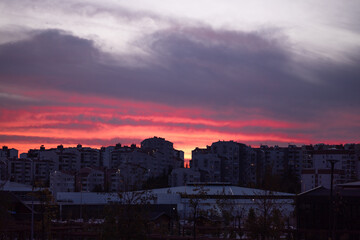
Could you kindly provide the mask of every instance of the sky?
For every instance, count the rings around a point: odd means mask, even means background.
[[[53,1],[49,0],[13,0],[0,2],[0,144],[25,152],[30,148],[38,148],[43,144],[48,148],[59,145],[74,146],[79,143],[85,146],[97,147],[121,144],[139,144],[143,139],[155,136],[162,137],[174,143],[174,147],[184,151],[186,160],[191,158],[191,149],[208,145],[219,140],[232,140],[254,146],[263,144],[274,145],[330,143],[358,143],[360,130],[360,6],[359,0],[335,1],[304,0],[300,1],[276,0],[229,0],[225,1],[203,0],[194,1],[156,0]]]

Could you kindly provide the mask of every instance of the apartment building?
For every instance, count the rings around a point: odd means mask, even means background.
[[[193,152],[192,150],[192,159],[190,162],[190,167],[195,171],[200,173],[200,181],[203,182],[221,182],[222,180],[222,173],[221,169],[222,165],[222,161],[226,159],[220,157],[216,154],[211,152],[211,148],[209,146],[205,149],[196,148]]]
[[[174,149],[174,162],[173,164],[174,168],[183,168],[184,166],[184,151]]]
[[[265,171],[270,171],[272,175],[281,175],[284,173],[287,163],[286,155],[287,150],[288,149],[284,147],[280,147],[276,145],[274,147],[270,147],[266,145],[261,145],[260,148],[264,153],[264,161],[263,166]]]
[[[349,182],[356,181],[358,176],[357,166],[358,162],[357,156],[355,151],[350,149],[346,149],[343,147],[336,147],[327,145],[313,146],[304,146],[303,167],[301,174],[301,181],[302,191],[308,190],[318,186],[323,186],[326,188],[330,188],[331,179],[331,161],[335,162],[334,163],[334,184],[341,184]]]
[[[90,167],[86,167],[79,170],[78,171],[76,175],[76,190],[79,191],[85,192],[98,191],[102,191],[104,190],[105,178],[104,170],[98,168]]]
[[[232,141],[218,141],[204,149],[197,148],[192,151],[192,159],[190,162],[190,167],[196,171],[200,172],[202,182],[228,182],[232,184],[236,184],[246,185],[255,184],[257,180],[257,168],[258,164],[257,151],[246,145]]]
[[[242,167],[241,171],[240,171],[243,177],[242,180],[242,184],[245,186],[252,186],[256,185],[258,178],[258,162],[257,151],[250,147],[246,147],[243,151],[244,152],[242,161],[243,161]]]
[[[104,185],[105,191],[113,192],[117,192],[121,190],[122,189],[123,181],[122,177],[121,176],[122,171],[119,169],[107,169],[105,173],[105,187]]]
[[[8,174],[10,181],[26,184],[41,186],[48,186],[50,178],[50,172],[55,171],[55,166],[53,162],[49,160],[39,160],[27,159],[24,158],[20,159],[10,159],[8,162]]]
[[[221,182],[229,182],[238,185],[238,184],[245,185],[250,181],[251,183],[252,175],[256,173],[256,152],[251,150],[251,147],[244,145],[246,144],[239,143],[232,141],[219,141],[211,144],[211,152],[222,158],[222,164],[221,168],[222,174]],[[249,179],[249,173],[251,176]]]
[[[28,151],[27,157],[32,159],[45,160],[49,160],[53,162],[56,170],[73,171],[81,168],[88,167],[96,167],[100,166],[100,150],[87,147],[83,147],[80,143],[76,147],[71,147],[65,148],[61,145],[57,146],[57,148],[46,149],[43,145],[38,149],[32,149]]]
[[[61,171],[58,170],[51,173],[50,174],[50,189],[54,196],[56,197],[57,192],[74,192],[75,190],[75,172],[71,172]]]
[[[172,187],[182,186],[186,186],[189,183],[200,182],[200,172],[198,172],[190,168],[179,168],[172,170],[169,181],[169,185]]]
[[[160,168],[169,172],[169,170],[180,167],[183,167],[184,163],[183,152],[177,150],[173,148],[173,143],[164,139],[165,138],[156,137],[152,137],[154,138],[149,138],[142,141],[141,144],[141,149],[142,149],[146,151],[152,151],[155,157],[156,158]]]
[[[80,166],[81,168],[88,167],[97,167],[101,166],[100,163],[100,151],[97,149],[92,148],[88,147],[82,147],[81,143],[80,145],[79,143],[76,148],[77,150],[80,154]]]
[[[286,148],[286,153],[285,155],[287,159],[286,164],[287,162],[287,168],[292,170],[291,171],[293,172],[298,176],[300,177],[301,173],[302,165],[302,161],[303,155],[302,148],[295,145],[288,145],[287,150]]]
[[[106,147],[101,147],[100,152],[100,166],[102,166],[106,168],[111,168],[111,153],[115,150],[115,146],[110,146]]]
[[[242,165],[241,159],[240,144],[233,141],[219,141],[211,144],[211,153],[215,154],[218,156],[223,158],[221,167],[222,171],[222,177],[221,182],[230,182],[233,184],[239,184],[242,178],[240,174],[240,170]]]
[[[135,152],[133,151],[137,149],[136,145],[133,144],[132,146],[123,146],[119,143],[114,147],[113,147],[111,151],[109,153],[110,158],[109,161],[109,167],[112,168],[117,169],[122,163],[127,162],[129,157],[128,153]]]
[[[142,164],[138,163],[134,163],[133,161],[128,161],[130,162],[125,162],[121,164],[119,168],[120,170],[120,175],[121,181],[120,190],[123,191],[131,191],[140,189],[146,180],[147,180],[152,176],[151,169],[146,167]]]
[[[8,158],[14,159],[18,158],[18,150],[13,148],[9,149],[7,146],[3,146],[0,150],[0,160],[5,160],[10,159]]]
[[[0,160],[0,180],[1,182],[6,181],[7,181],[9,177],[8,170],[8,160]]]
[[[29,184],[27,185],[33,184],[33,161],[30,159],[12,159],[8,161],[8,167],[9,177],[10,181],[25,184]]]
[[[32,166],[33,171],[33,175],[32,176],[34,184],[38,186],[49,186],[50,178],[50,173],[54,171],[55,171],[55,165],[52,161],[48,160],[32,160],[33,168]]]
[[[28,152],[27,157],[31,159],[45,160],[49,160],[53,162],[56,170],[72,171],[80,168],[80,152],[75,148],[64,148],[62,144],[56,147],[58,148],[44,149],[46,148],[42,145],[39,149],[30,149]]]

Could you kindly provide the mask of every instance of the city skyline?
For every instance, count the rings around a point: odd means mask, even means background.
[[[27,153],[31,150],[39,150],[42,148],[46,150],[59,148],[61,146],[64,148],[77,148],[80,146],[84,148],[88,148],[100,150],[101,148],[114,147],[118,145],[131,148],[133,146],[137,148],[141,147],[141,142],[147,139],[159,139],[170,142],[172,144],[174,144],[174,149],[184,152],[184,166],[187,165],[192,158],[191,155],[193,151],[199,149],[206,149],[216,142],[225,142],[229,143],[233,142],[237,144],[242,144],[249,147],[254,148],[260,149],[262,147],[267,147],[274,148],[278,147],[282,148],[286,148],[290,146],[300,147],[307,146],[322,146],[320,145],[329,146],[336,146],[355,145],[360,143],[350,142],[346,142],[333,144],[331,143],[323,142],[304,144],[297,144],[289,143],[280,145],[276,144],[271,145],[271,144],[250,145],[245,142],[241,142],[233,140],[214,140],[209,142],[203,146],[196,146],[190,150],[190,155],[186,155],[185,149],[177,148],[175,145],[171,140],[172,139],[167,139],[160,136],[155,136],[147,138],[142,139],[137,143],[133,142],[128,144],[125,144],[118,142],[109,143],[108,145],[101,145],[97,146],[89,145],[84,145],[80,142],[76,144],[67,144],[59,143],[51,145],[41,144],[36,146],[32,148],[16,148],[13,146],[5,143],[2,147],[4,148],[17,150],[19,155],[22,153]]]
[[[221,141],[213,142],[204,148],[197,148],[193,150],[190,162],[184,160],[184,152],[175,148],[172,142],[160,137],[155,137],[142,140],[140,147],[133,144],[129,146],[118,144],[111,146],[105,146],[99,149],[79,145],[68,147],[60,145],[55,148],[48,148],[43,145],[39,148],[30,150],[26,153],[18,155],[18,150],[4,146],[0,149],[1,165],[0,177],[15,182],[30,184],[35,180],[40,184],[48,185],[49,177],[54,173],[54,182],[58,178],[68,178],[62,174],[73,175],[90,174],[102,178],[90,180],[91,186],[85,191],[90,191],[100,183],[108,181],[114,189],[119,187],[116,182],[123,178],[140,187],[140,183],[156,177],[160,182],[154,179],[158,186],[176,186],[185,185],[187,181],[194,182],[225,182],[243,186],[254,186],[277,189],[277,191],[296,192],[309,190],[321,185],[329,188],[330,178],[330,160],[339,163],[335,166],[335,183],[341,184],[359,180],[359,169],[360,144],[329,145],[323,144],[298,146],[294,145],[283,147],[263,145],[255,148],[244,144],[232,141]],[[105,184],[100,188],[105,190]],[[286,179],[286,183],[282,180]]]
[[[15,148],[22,152],[27,149],[36,148],[43,144],[48,148],[62,144],[67,147],[80,143],[92,147],[110,146],[119,142],[126,145],[140,143],[142,139],[157,136],[173,141],[175,148],[184,150],[186,159],[191,159],[191,150],[218,140],[232,140],[254,146],[262,144],[282,146],[323,143],[331,144],[358,143],[360,130],[360,73],[359,62],[360,56],[359,3],[355,1],[340,2],[334,1],[304,1],[297,3],[277,0],[270,3],[263,1],[230,2],[206,1],[180,1],[123,1],[64,1],[60,3],[41,0],[36,2],[15,0],[0,3],[0,144]]]

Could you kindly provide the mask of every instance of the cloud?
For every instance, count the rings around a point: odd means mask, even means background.
[[[239,108],[260,109],[271,117],[307,120],[323,111],[350,106],[358,109],[360,105],[360,96],[358,95],[360,70],[357,65],[360,54],[353,56],[353,62],[342,64],[324,61],[312,62],[294,62],[290,48],[290,44],[285,37],[278,37],[278,33],[264,32],[249,33],[228,31],[217,31],[210,28],[198,28],[170,29],[150,35],[138,42],[152,56],[142,60],[141,67],[131,67],[124,65],[105,64],[112,58],[97,49],[92,41],[76,37],[67,32],[52,30],[40,32],[31,39],[0,45],[0,75],[2,84],[23,86],[32,89],[67,91],[77,93],[159,103],[163,103],[173,106],[196,106],[214,109],[232,109],[236,112]],[[315,79],[319,79],[320,83],[307,81],[298,69],[306,70]],[[239,117],[235,112],[235,117]]]
[[[197,146],[203,146],[219,139],[234,140],[256,145],[262,143],[307,143],[321,141],[356,141],[360,120],[359,69],[360,51],[354,51],[353,55],[345,56],[351,61],[335,62],[328,59],[318,59],[314,61],[294,55],[291,42],[278,30],[271,29],[257,32],[246,32],[218,30],[204,26],[200,27],[176,27],[150,34],[135,43],[148,54],[143,59],[136,56],[114,56],[103,52],[90,40],[78,37],[74,33],[58,30],[36,31],[28,33],[29,38],[0,45],[0,98],[4,100],[0,106],[1,142],[25,142],[105,145],[112,145],[118,141],[127,144],[155,135],[169,139],[188,151]],[[115,59],[130,58],[136,65],[129,66],[127,60],[111,62]]]
[[[144,139],[128,138],[113,138],[109,139],[93,138],[69,138],[44,137],[32,136],[10,135],[0,135],[0,142],[15,143],[30,143],[39,145],[44,144],[52,144],[50,145],[57,144],[76,144],[80,143],[86,145],[109,146],[113,146],[117,143],[139,143]]]
[[[20,95],[8,93],[2,92],[0,92],[0,98],[2,101],[2,102],[7,100],[14,101],[18,101],[22,103],[27,102],[34,102],[35,100],[35,99],[28,97]]]

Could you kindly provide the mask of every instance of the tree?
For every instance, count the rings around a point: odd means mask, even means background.
[[[119,200],[118,202],[114,203],[107,207],[105,221],[103,225],[102,239],[116,239],[127,240],[146,239],[147,237],[149,218],[148,210],[150,203],[156,199],[150,190],[137,190],[138,183],[133,181],[133,179],[128,183],[124,177],[124,180],[122,190],[117,193]]]
[[[238,234],[240,237],[242,234],[240,231],[241,227],[240,224],[240,220],[243,214],[244,210],[244,209],[237,208],[234,200],[227,197],[232,194],[229,191],[227,194],[224,187],[223,190],[219,193],[219,197],[216,201],[216,208],[219,212],[223,221],[224,226],[223,227],[223,237],[236,238]],[[234,231],[235,223],[237,219],[239,220],[238,231]],[[229,230],[229,231],[226,229],[232,229],[231,231]],[[231,224],[233,224],[232,228]]]
[[[272,238],[273,239],[280,239],[282,233],[285,228],[285,223],[284,218],[280,210],[276,208],[275,207],[272,211],[271,217],[270,219],[271,223],[270,228],[270,235]]]
[[[44,239],[50,239],[51,232],[50,228],[52,223],[51,221],[57,217],[58,213],[58,209],[55,203],[55,200],[52,195],[48,188],[41,191],[43,192],[42,193],[40,199],[41,203],[42,223],[42,227]]]
[[[257,186],[258,188],[266,190],[285,192],[292,193],[299,193],[301,187],[300,180],[298,176],[293,168],[287,167],[281,175],[275,174],[272,173],[272,169],[269,165],[265,167],[264,175],[261,179],[261,180]],[[252,186],[247,186],[250,187],[254,187]]]
[[[49,189],[45,188],[46,189],[39,190],[29,194],[40,202],[39,209],[35,209],[41,214],[41,218],[39,222],[37,222],[37,229],[41,229],[41,238],[44,239],[50,239],[51,237],[51,230],[52,220],[56,218],[58,214],[58,209],[55,203],[55,201]]]
[[[189,199],[189,205],[192,211],[193,232],[193,238],[196,239],[196,232],[197,218],[199,217],[200,209],[200,205],[203,200],[206,199],[208,189],[204,189],[204,186],[200,186],[195,188],[192,190],[196,193],[187,195],[187,196]]]
[[[160,176],[152,177],[148,178],[143,184],[142,188],[144,189],[148,189],[161,188],[169,187],[168,180],[169,173],[168,173],[164,170],[162,174]]]
[[[273,174],[272,167],[270,166],[266,166],[265,169],[264,173],[264,177],[262,179],[258,188],[266,190],[275,191],[280,191],[282,182],[281,181],[281,176],[277,175],[278,174]]]
[[[299,193],[301,189],[301,186],[299,176],[298,176],[293,168],[286,168],[281,178],[281,183],[279,191],[291,193]]]
[[[103,192],[104,190],[101,185],[102,184],[97,184],[97,186],[96,184],[92,190],[92,192]]]
[[[271,191],[264,191],[264,194],[254,194],[255,196],[254,201],[257,207],[256,209],[257,213],[255,219],[252,213],[251,218],[251,224],[254,226],[250,226],[249,219],[249,215],[247,226],[249,232],[253,239],[258,239],[259,237],[263,240],[272,239],[279,239],[284,230],[284,219],[280,205],[284,204],[278,200]]]
[[[250,239],[255,240],[259,238],[258,226],[257,217],[255,212],[253,208],[250,208],[245,224],[245,228],[248,233],[248,237],[250,237]]]
[[[12,220],[11,214],[13,211],[13,207],[11,203],[11,199],[10,194],[9,192],[0,191],[0,232],[5,232],[7,229],[8,228],[5,226],[9,226],[13,219]]]

